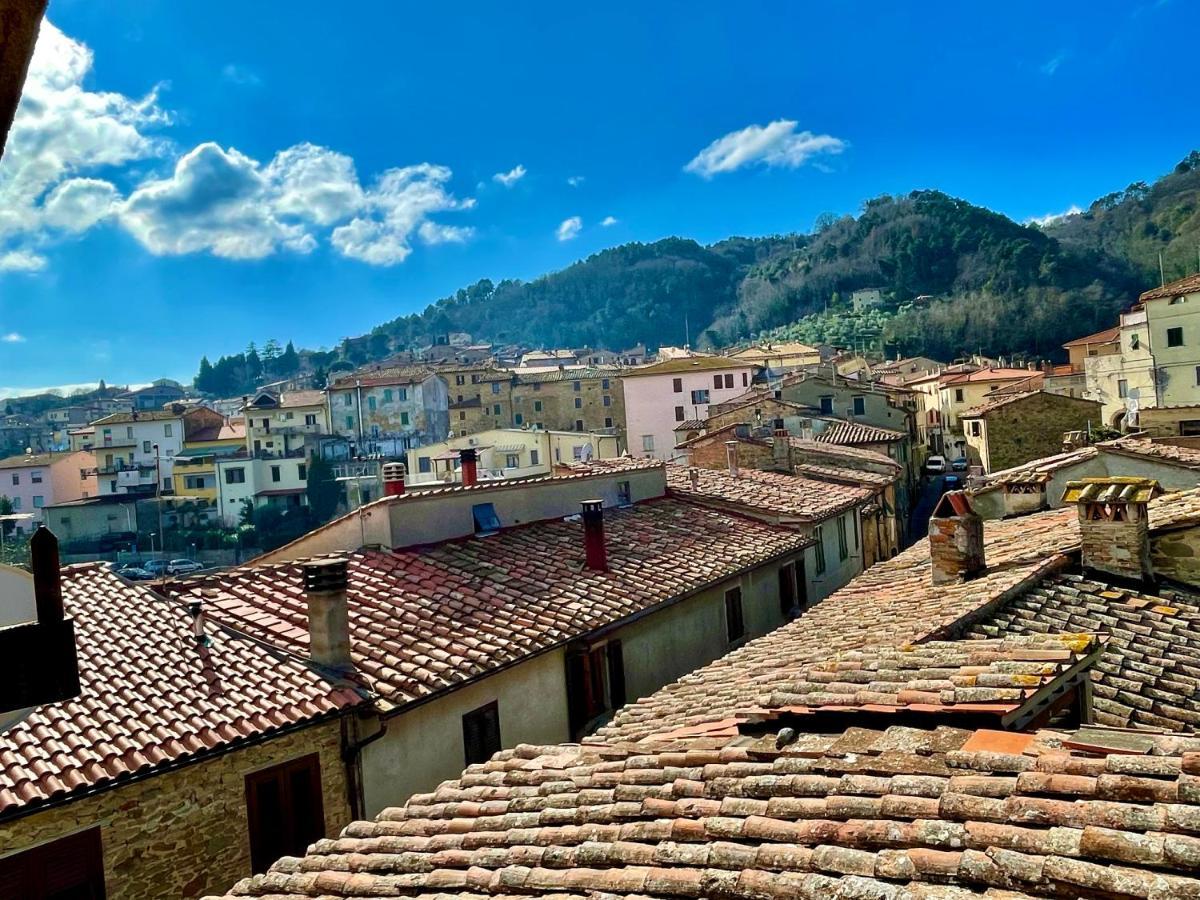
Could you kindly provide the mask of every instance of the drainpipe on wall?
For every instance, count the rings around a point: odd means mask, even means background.
[[[364,437],[363,432],[362,398],[361,391],[361,381],[356,378],[356,416],[358,423],[358,428],[359,448],[361,449]]]
[[[363,787],[362,764],[362,752],[365,747],[385,736],[387,732],[387,720],[379,717],[379,730],[362,740],[353,740],[351,735],[350,716],[343,716],[341,727],[341,756],[345,769],[347,788],[347,796],[351,812],[351,820],[360,820],[365,818],[365,792]],[[354,731],[357,732],[357,724],[361,721],[361,717],[355,720]]]

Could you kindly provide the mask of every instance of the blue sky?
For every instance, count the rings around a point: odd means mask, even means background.
[[[1131,182],[1161,175],[1200,142],[1190,107],[1194,73],[1187,54],[1160,50],[1200,26],[1200,7],[1186,2],[827,3],[355,4],[342,9],[321,3],[52,0],[22,107],[0,167],[0,392],[50,385],[192,377],[201,352],[215,357],[270,338],[324,347],[483,278],[534,277],[614,244],[678,234],[701,240],[809,229],[820,212],[852,212],[876,194],[935,187],[1023,220],[1063,212]]]

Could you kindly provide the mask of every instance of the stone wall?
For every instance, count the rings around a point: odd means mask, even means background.
[[[928,528],[931,563],[931,576],[934,584],[950,583],[975,574],[984,568],[983,520],[977,514],[930,519]]]
[[[245,787],[246,774],[314,752],[319,752],[327,837],[336,835],[350,820],[345,774],[340,758],[340,722],[335,720],[161,775],[157,775],[34,814],[0,823],[0,854],[26,849],[96,825],[101,827],[107,900],[158,900],[162,898],[189,898],[226,891],[239,879],[251,875]]]
[[[705,469],[721,470],[729,468],[725,443],[730,437],[729,433],[706,440],[701,440],[690,447],[690,464]],[[737,458],[739,467],[754,469],[769,470],[775,467],[774,451],[772,445],[766,443],[738,441]]]
[[[1108,521],[1080,518],[1082,560],[1085,567],[1110,575],[1137,580],[1150,574],[1150,547],[1146,514],[1144,509],[1137,513],[1130,512],[1137,517],[1127,521]]]
[[[627,429],[623,387],[621,378],[610,376],[571,379],[568,372],[564,380],[523,381],[519,378],[512,388],[513,425],[538,425],[547,430],[575,431],[578,419],[583,421],[582,431],[598,431],[613,427],[623,432]],[[520,424],[514,420],[518,414],[523,418]],[[580,388],[577,392],[574,387],[577,382]],[[603,399],[608,396],[608,406]],[[580,406],[574,405],[578,398]]]
[[[986,415],[989,471],[998,471],[1062,452],[1063,433],[1072,430],[1086,430],[1090,421],[1094,425],[1100,424],[1100,405],[1095,402],[1049,394],[1040,393],[1023,400],[999,407]]]
[[[1188,528],[1158,534],[1151,538],[1151,557],[1154,573],[1185,584],[1200,584],[1200,528]]]

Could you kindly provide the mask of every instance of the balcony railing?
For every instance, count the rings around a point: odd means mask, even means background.
[[[84,469],[85,474],[89,476],[118,474],[124,472],[142,472],[151,471],[155,468],[153,464],[131,464],[122,462],[109,465],[105,465]]]
[[[255,459],[264,460],[287,459],[301,459],[306,457],[308,453],[302,448],[297,449],[290,449],[286,451],[277,451],[262,449],[255,450],[250,455]]]

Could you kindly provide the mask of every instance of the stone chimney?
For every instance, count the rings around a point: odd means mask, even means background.
[[[730,475],[736,478],[739,474],[738,463],[738,442],[733,440],[725,442],[728,470]]]
[[[1152,581],[1148,509],[1149,501],[1164,492],[1156,480],[1132,477],[1102,477],[1069,482],[1063,496],[1063,503],[1077,505],[1081,542],[1081,560],[1084,568],[1108,576],[1140,582]]]
[[[1002,483],[1004,513],[1005,517],[1019,516],[1047,508],[1046,499],[1046,486],[1049,476],[1043,475],[1023,475],[1010,478]]]
[[[461,470],[461,482],[463,486],[469,486],[477,483],[477,452],[475,448],[468,447],[460,450]]]
[[[982,572],[985,566],[983,531],[983,520],[975,513],[965,492],[961,491],[945,492],[935,507],[928,528],[933,583],[937,585],[966,580]]]
[[[607,571],[607,555],[603,521],[603,501],[598,499],[582,501],[582,518],[584,526],[585,564],[587,569],[599,571]]]
[[[791,447],[788,432],[784,429],[775,429],[772,440],[772,451],[774,467],[779,471],[792,472],[791,455]]]
[[[688,472],[691,489],[694,491],[699,491],[699,471],[695,466],[689,468]]]
[[[383,465],[382,470],[384,496],[402,496],[405,492],[405,469],[404,464],[397,462],[391,462]]]
[[[305,589],[308,603],[310,658],[315,664],[337,672],[348,672],[354,669],[350,648],[347,591],[347,560],[343,558],[330,558],[306,563],[303,567]]]

